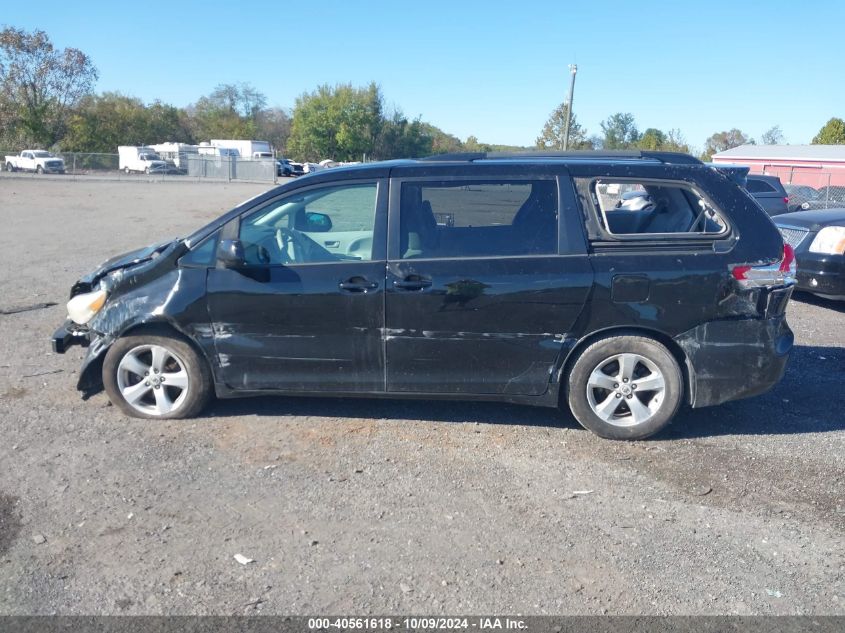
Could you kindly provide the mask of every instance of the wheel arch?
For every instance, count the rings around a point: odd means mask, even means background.
[[[101,391],[103,387],[102,376],[103,362],[108,351],[115,342],[122,338],[144,334],[169,337],[179,339],[191,346],[201,359],[205,362],[211,376],[214,376],[213,365],[204,348],[191,336],[169,320],[157,320],[132,323],[115,336],[105,339],[100,339],[101,343],[96,348],[96,354],[88,358],[80,373],[78,384],[78,389],[84,393],[86,398]]]
[[[669,336],[662,332],[651,328],[634,326],[613,326],[592,333],[580,339],[567,354],[561,366],[559,382],[559,401],[565,403],[568,396],[569,383],[568,379],[573,365],[584,350],[599,339],[615,336],[637,336],[650,338],[664,345],[675,359],[681,369],[684,388],[684,394],[683,403],[690,405],[694,400],[694,391],[695,385],[694,370],[687,356],[679,344]]]

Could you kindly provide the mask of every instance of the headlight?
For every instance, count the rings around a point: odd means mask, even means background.
[[[845,227],[839,226],[830,226],[822,229],[818,232],[810,246],[809,251],[814,253],[829,254],[845,254]]]
[[[102,290],[92,292],[78,295],[72,298],[67,304],[67,309],[68,315],[73,322],[82,325],[88,322],[104,305],[107,297],[106,291]]]

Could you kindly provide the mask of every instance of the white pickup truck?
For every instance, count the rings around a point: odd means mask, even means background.
[[[5,164],[6,170],[10,172],[19,171],[34,171],[38,173],[54,173],[65,174],[65,165],[63,159],[56,156],[49,152],[42,150],[23,150],[16,156],[5,156]]]

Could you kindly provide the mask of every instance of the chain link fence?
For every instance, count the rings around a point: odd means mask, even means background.
[[[120,180],[135,180],[142,179],[153,180],[178,179],[277,183],[279,169],[275,159],[247,159],[238,157],[196,154],[181,155],[179,161],[165,160],[166,166],[139,170],[122,167],[118,154],[100,153],[56,152],[51,154],[64,162],[63,168],[58,168],[51,158],[22,158],[19,151],[0,150],[0,165],[6,173],[39,175],[43,173],[60,173],[73,176],[92,176]]]

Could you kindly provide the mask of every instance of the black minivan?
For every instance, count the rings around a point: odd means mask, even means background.
[[[687,155],[656,152],[574,152],[551,154],[461,154],[351,166],[317,172],[254,197],[188,237],[142,249],[108,261],[72,286],[67,322],[52,337],[55,352],[74,344],[89,345],[78,386],[86,396],[105,388],[112,402],[129,415],[147,418],[182,418],[197,415],[213,394],[220,398],[264,394],[475,399],[569,408],[583,426],[606,438],[629,439],[649,437],[671,421],[681,406],[703,407],[765,392],[781,379],[794,338],[783,316],[794,284],[795,258],[768,216],[731,177]]]

